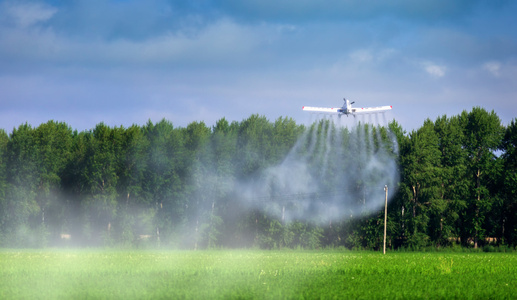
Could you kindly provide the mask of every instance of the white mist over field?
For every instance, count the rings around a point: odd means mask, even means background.
[[[385,200],[385,185],[389,187],[390,195],[394,195],[399,177],[397,165],[398,145],[394,134],[390,132],[383,114],[371,114],[349,119],[344,117],[316,115],[316,121],[307,128],[281,163],[268,168],[251,181],[238,183],[236,188],[251,208],[259,209],[284,222],[297,220],[323,224],[348,218],[369,215],[383,208]],[[378,120],[381,115],[383,124]]]
[[[42,199],[33,196],[29,202],[12,201],[8,204],[23,213],[22,204],[42,205],[43,209],[23,215],[30,221],[25,224],[14,218],[4,221],[12,233],[6,245],[23,246],[69,245],[86,246],[112,245],[161,246],[196,249],[216,247],[220,245],[231,247],[248,247],[261,245],[263,236],[268,237],[268,218],[274,219],[269,224],[298,225],[292,222],[300,221],[310,225],[328,225],[351,218],[361,218],[379,212],[384,206],[386,184],[391,196],[395,194],[398,180],[398,145],[394,134],[390,132],[383,114],[377,114],[349,117],[316,115],[314,122],[307,126],[296,125],[291,119],[287,130],[272,124],[264,118],[254,122],[270,125],[263,136],[276,142],[278,147],[260,148],[262,141],[255,143],[253,139],[264,138],[258,134],[250,137],[235,131],[234,136],[214,135],[189,155],[184,167],[170,171],[161,162],[182,162],[166,158],[167,153],[157,151],[172,147],[168,144],[150,151],[159,157],[148,160],[157,164],[149,164],[147,175],[162,179],[144,178],[134,186],[146,187],[150,196],[130,198],[129,189],[126,199],[119,197],[115,180],[111,184],[111,192],[100,191],[81,194],[68,189],[62,195],[59,191]],[[30,188],[16,187],[15,194],[18,200],[30,199]]]

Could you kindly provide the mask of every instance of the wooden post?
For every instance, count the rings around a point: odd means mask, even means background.
[[[388,187],[386,184],[384,189],[385,191],[385,210],[384,227],[384,232],[383,249],[383,254],[387,253],[386,252],[386,241],[387,223],[387,205],[388,191]]]

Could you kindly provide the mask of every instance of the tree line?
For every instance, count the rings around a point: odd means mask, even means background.
[[[0,129],[0,247],[86,246],[171,247],[194,249],[220,247],[302,248],[341,247],[360,249],[377,249],[382,246],[384,211],[322,224],[301,220],[286,222],[259,209],[246,207],[232,185],[237,180],[251,180],[263,170],[281,162],[307,128],[284,116],[271,123],[265,116],[253,115],[240,122],[229,122],[223,118],[210,128],[203,122],[193,122],[185,127],[176,127],[165,119],[155,123],[150,121],[143,126],[111,127],[101,122],[90,130],[79,132],[62,122],[49,121],[36,127],[24,123],[9,134]],[[505,127],[494,112],[475,107],[456,116],[442,116],[434,121],[426,120],[422,127],[407,134],[395,120],[385,128],[372,128],[392,132],[398,141],[397,161],[400,175],[399,185],[389,188],[394,194],[388,206],[388,246],[394,248],[448,247],[452,246],[477,247],[493,244],[515,247],[517,243],[517,191],[516,158],[517,132],[515,120]],[[339,128],[346,133],[349,128]]]

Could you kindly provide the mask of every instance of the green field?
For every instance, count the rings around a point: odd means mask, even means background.
[[[517,292],[517,253],[391,253],[336,251],[263,251],[257,250],[199,251],[45,250],[0,250],[0,299],[79,299],[83,298],[132,299],[155,299],[160,298],[183,299],[205,299],[209,298],[232,299],[280,299],[289,298],[300,299],[331,298],[366,299],[386,298],[431,299],[450,298],[467,299],[515,299]]]

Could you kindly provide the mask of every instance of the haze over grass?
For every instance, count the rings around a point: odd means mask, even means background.
[[[53,251],[1,250],[0,255],[0,296],[4,299],[22,298],[29,299],[87,298],[148,299],[164,298],[205,299],[254,298],[266,299],[295,298],[351,298],[355,299],[400,298],[510,299],[517,293],[517,255],[513,253],[390,253],[327,251],[254,251],[245,250],[229,251],[113,251],[85,250]]]

